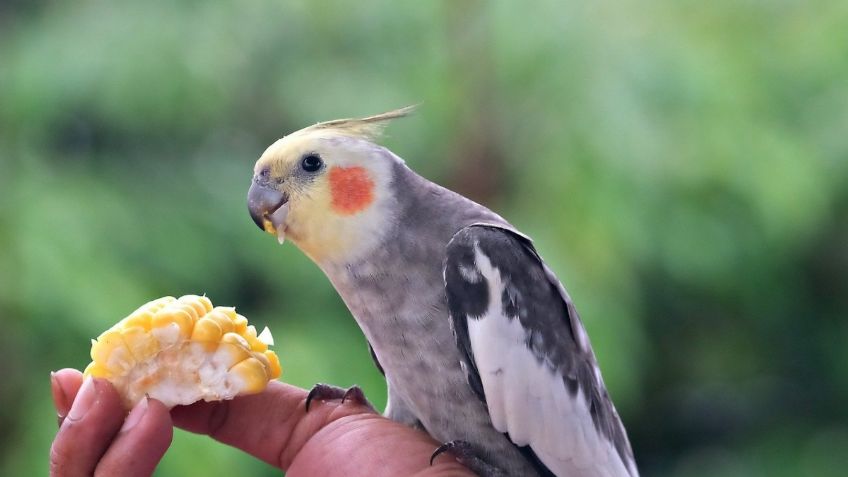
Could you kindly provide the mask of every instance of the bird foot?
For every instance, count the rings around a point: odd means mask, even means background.
[[[485,461],[473,447],[469,442],[461,440],[454,440],[443,444],[435,449],[430,459],[430,465],[432,466],[435,459],[441,454],[445,452],[450,452],[457,457],[460,462],[481,477],[508,477],[508,474],[499,468],[492,465]]]
[[[336,400],[340,399],[343,405],[347,400],[367,407],[373,412],[377,412],[373,405],[368,401],[360,387],[355,385],[347,389],[327,384],[319,383],[314,385],[307,395],[305,406],[308,413],[312,401],[316,399],[321,401]]]

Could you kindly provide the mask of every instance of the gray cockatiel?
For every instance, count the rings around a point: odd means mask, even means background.
[[[537,253],[530,239],[492,211],[417,175],[397,155],[374,143],[387,121],[409,113],[409,107],[371,117],[323,122],[291,134],[272,144],[257,161],[247,201],[252,218],[262,229],[293,242],[324,271],[356,319],[388,384],[387,417],[424,430],[459,455],[474,470],[487,475],[636,476],[637,471],[626,433],[604,386],[587,334],[564,288]]]

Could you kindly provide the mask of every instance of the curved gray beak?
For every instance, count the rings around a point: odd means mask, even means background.
[[[281,192],[266,186],[254,180],[251,185],[248,192],[248,209],[253,220],[259,228],[269,233],[277,236],[281,244],[285,240],[285,220],[289,212],[288,196]]]

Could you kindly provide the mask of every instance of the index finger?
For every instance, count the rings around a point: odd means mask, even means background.
[[[227,401],[195,404],[172,409],[172,419],[177,426],[196,433],[209,435],[219,441],[238,448],[293,475],[418,475],[471,475],[468,470],[454,459],[441,458],[430,468],[428,459],[438,445],[429,435],[384,418],[363,405],[355,405],[349,401],[343,405],[336,401],[314,402],[307,413],[305,406],[307,391],[273,380],[264,392]]]
[[[294,456],[286,449],[298,450],[310,436],[327,422],[329,409],[324,406],[314,406],[308,414],[305,409],[306,392],[302,389],[272,380],[264,392],[253,395],[243,396],[229,401],[201,402],[186,406],[177,406],[172,411],[172,418],[175,425],[189,431],[210,436],[219,441],[240,449],[272,465],[286,469]],[[345,406],[346,412],[353,413],[357,411],[353,406]]]

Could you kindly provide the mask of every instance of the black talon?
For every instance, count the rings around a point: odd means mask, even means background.
[[[445,443],[436,448],[430,459],[430,465],[432,466],[435,459],[443,453],[449,451],[455,454],[460,463],[461,463],[479,475],[487,477],[506,477],[507,474],[502,470],[493,466],[480,457],[469,442],[461,440],[454,440]]]
[[[349,399],[357,404],[364,405],[373,411],[377,412],[365,396],[361,388],[355,385],[346,389],[326,384],[320,383],[313,386],[307,396],[305,406],[308,413],[312,401],[316,399],[324,401],[329,400],[340,399],[342,404]]]
[[[347,399],[351,399],[355,402],[362,403],[367,401],[362,390],[358,386],[354,385],[346,390],[341,400],[343,404]]]
[[[321,383],[319,383],[314,385],[307,395],[305,406],[307,412],[309,411],[311,403],[314,399],[325,400],[343,398],[345,394],[338,394],[343,390],[337,387]]]
[[[466,455],[469,455],[473,452],[470,444],[466,441],[458,440],[453,440],[445,443],[436,448],[430,459],[430,466],[432,466],[435,459],[444,452],[452,451],[456,453],[457,457],[461,458]]]

